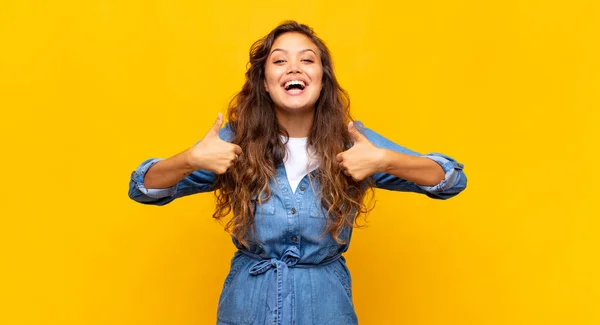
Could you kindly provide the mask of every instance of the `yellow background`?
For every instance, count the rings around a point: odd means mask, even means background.
[[[467,191],[448,201],[434,201],[422,195],[377,191],[377,208],[368,217],[370,228],[356,231],[347,258],[353,277],[355,304],[361,324],[600,324],[598,168],[600,6],[596,0],[546,1],[333,1],[45,1],[3,0],[0,4],[1,197],[0,252],[0,324],[214,324],[219,293],[233,250],[229,237],[211,217],[214,201],[212,193],[185,197],[163,207],[143,206],[127,198],[129,175],[145,158],[171,156],[198,142],[243,83],[249,46],[285,19],[296,19],[312,26],[331,48],[338,78],[351,95],[353,116],[383,135],[419,152],[444,152],[464,163],[469,180]]]

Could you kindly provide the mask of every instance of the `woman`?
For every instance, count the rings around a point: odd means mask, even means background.
[[[242,90],[231,103],[228,113],[229,121],[223,128],[221,114],[203,139],[192,147],[168,159],[147,159],[131,175],[129,197],[140,203],[164,205],[181,196],[216,190],[217,205],[214,217],[220,219],[233,212],[233,216],[226,225],[238,250],[231,261],[231,269],[225,281],[219,302],[217,324],[357,324],[357,318],[352,304],[351,280],[344,258],[357,217],[368,210],[363,199],[371,187],[422,193],[434,198],[446,199],[456,195],[466,187],[466,178],[459,163],[447,156],[436,154],[421,155],[395,144],[350,118],[347,97],[335,78],[328,49],[308,26],[291,21],[281,24],[251,47],[250,64]]]

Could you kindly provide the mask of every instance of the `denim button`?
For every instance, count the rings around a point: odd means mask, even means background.
[[[291,214],[295,214],[296,213],[296,209],[294,208],[291,209]]]
[[[301,191],[303,191],[307,188],[303,185],[301,185],[300,188]]]
[[[292,236],[291,238],[292,242],[295,242],[293,243],[297,242],[297,237],[296,236]]]

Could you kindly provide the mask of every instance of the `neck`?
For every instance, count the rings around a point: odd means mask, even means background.
[[[289,137],[296,138],[304,138],[309,136],[310,131],[312,127],[314,116],[314,108],[305,113],[293,114],[276,110],[276,116],[280,126],[284,128],[288,133]]]

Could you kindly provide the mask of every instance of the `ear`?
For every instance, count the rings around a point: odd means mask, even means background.
[[[267,84],[266,79],[263,79],[263,83],[266,91],[268,94],[269,90]]]

